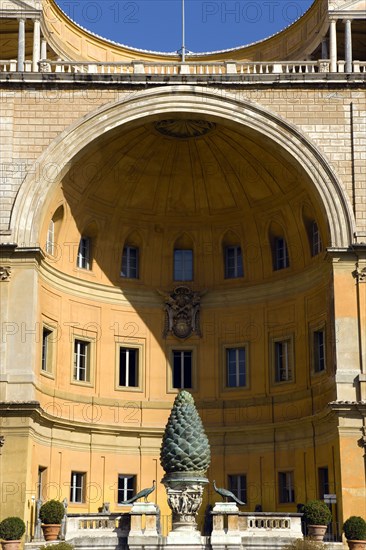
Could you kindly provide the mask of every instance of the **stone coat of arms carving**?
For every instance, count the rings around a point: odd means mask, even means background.
[[[192,291],[190,288],[183,286],[178,286],[169,294],[165,294],[159,291],[159,294],[164,297],[165,320],[164,324],[163,337],[166,338],[169,333],[173,334],[179,338],[187,338],[193,334],[201,336],[200,325],[200,304],[202,293]]]

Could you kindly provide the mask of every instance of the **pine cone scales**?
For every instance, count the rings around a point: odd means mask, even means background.
[[[196,409],[193,398],[189,392],[182,390],[178,395],[175,400],[164,434],[161,448],[160,459],[161,464],[167,474],[177,472],[198,472],[203,474],[207,469],[210,463],[210,450],[209,443],[200,418]]]

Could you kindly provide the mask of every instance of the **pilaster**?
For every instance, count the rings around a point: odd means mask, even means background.
[[[357,272],[358,260],[356,255],[351,249],[331,249],[333,264],[333,291],[334,325],[331,340],[334,351],[334,362],[336,366],[335,378],[337,387],[337,399],[353,401],[360,399],[357,380],[363,369],[363,362],[364,322],[365,313],[360,310],[360,284],[353,274]],[[363,292],[361,292],[363,301]]]
[[[2,363],[0,374],[0,399],[11,401],[30,401],[35,398],[34,389],[35,372],[37,357],[37,349],[39,345],[41,328],[38,322],[38,262],[40,258],[39,249],[21,249],[14,246],[3,246],[1,252],[0,287],[2,303],[1,314],[1,345],[0,351]]]

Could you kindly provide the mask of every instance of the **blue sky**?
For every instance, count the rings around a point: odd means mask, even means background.
[[[312,0],[185,0],[186,28],[186,48],[194,52],[204,52],[230,48],[250,43],[271,35],[286,27],[303,14],[312,5]],[[144,49],[170,52],[179,50],[182,43],[181,21],[182,1],[178,0],[56,0],[65,13],[83,27],[102,36],[129,46]]]

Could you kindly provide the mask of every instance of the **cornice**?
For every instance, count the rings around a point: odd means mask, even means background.
[[[366,401],[345,401],[339,400],[341,401],[333,401],[328,404],[329,408],[339,416],[362,417],[366,417]]]
[[[45,255],[42,249],[38,246],[31,246],[29,247],[19,246],[15,243],[0,243],[0,259],[18,260],[35,260],[39,263],[45,259]]]
[[[366,78],[366,73],[357,72],[353,73],[278,73],[268,74],[264,73],[252,74],[211,74],[207,75],[181,74],[174,75],[158,74],[94,74],[72,73],[0,72],[0,83],[5,89],[20,90],[37,87],[42,89],[46,85],[48,90],[67,88],[95,89],[113,89],[142,90],[159,86],[164,87],[171,85],[190,85],[211,87],[216,86],[220,88],[244,89],[248,88],[263,89],[273,88],[277,90],[283,89],[288,92],[292,89],[318,90],[363,88]]]
[[[366,18],[366,10],[358,10],[360,11],[352,10],[331,10],[329,13],[329,19],[332,20],[336,19],[337,20],[342,20],[346,19],[355,20],[362,20]]]
[[[0,9],[0,18],[5,19],[24,19],[28,18],[33,19],[40,19],[42,15],[42,11],[31,7],[23,7],[20,9],[10,9],[12,10],[4,9]]]
[[[161,437],[163,428],[157,427],[125,426],[121,426],[118,428],[105,424],[88,423],[67,418],[56,417],[43,410],[39,402],[35,401],[29,402],[0,402],[0,410],[3,417],[31,417],[33,421],[45,427],[62,430],[71,431],[88,434],[101,434],[118,436],[122,433],[132,436],[141,437],[145,436],[154,437]]]
[[[252,304],[270,300],[282,299],[293,296],[300,292],[308,291],[317,286],[321,287],[329,270],[328,262],[324,262],[320,267],[318,263],[310,266],[301,272],[293,271],[280,279],[254,282],[247,283],[244,288],[226,288],[218,287],[214,289],[209,289],[202,299],[202,306],[206,308],[226,306],[238,306],[242,304]],[[88,300],[93,296],[93,301],[120,305],[146,308],[151,307],[162,307],[162,301],[156,289],[147,288],[137,289],[123,289],[119,287],[106,285],[76,278],[58,270],[47,262],[40,262],[40,274],[42,282],[47,283],[52,287],[67,294]],[[203,290],[199,288],[194,290]]]
[[[119,425],[117,429],[114,425],[89,423],[67,418],[56,417],[43,410],[38,401],[24,402],[0,403],[0,411],[3,417],[30,417],[34,423],[46,428],[53,430],[52,439],[56,438],[62,442],[64,438],[54,432],[56,431],[76,432],[80,434],[118,437],[122,436],[141,439],[146,438],[161,438],[164,430],[164,425],[158,426],[137,426]],[[261,433],[285,430],[305,430],[306,426],[328,424],[332,416],[332,412],[326,407],[323,411],[311,416],[274,422],[268,422],[258,425],[257,423],[228,425],[222,424],[218,426],[205,426],[207,433],[212,436],[219,436],[240,434],[244,435],[258,433],[259,427]],[[23,425],[21,431],[33,430],[35,434],[37,429],[34,425],[27,428]],[[44,442],[50,438],[43,434],[37,434]],[[6,433],[10,429],[5,426],[2,432]],[[366,411],[366,401],[363,407]],[[12,433],[15,427],[11,427]]]
[[[318,386],[313,386],[312,389],[303,388],[289,393],[272,395],[264,395],[264,394],[237,399],[229,399],[226,397],[208,400],[196,398],[196,408],[202,411],[207,411],[215,409],[221,411],[228,411],[235,409],[257,407],[268,407],[277,406],[283,404],[293,404],[310,398]],[[65,391],[61,391],[43,384],[39,384],[34,388],[44,396],[57,400],[63,400],[71,404],[75,403],[82,404],[92,404],[99,407],[116,407],[116,399],[103,397],[97,398],[93,397],[92,402],[89,396],[72,393]],[[152,410],[169,411],[172,405],[172,401],[147,401],[137,399],[133,401],[138,409],[143,411]],[[321,387],[322,395],[335,389],[334,377],[329,377],[325,380],[322,380]],[[122,408],[131,404],[131,399],[118,399],[118,408]]]

